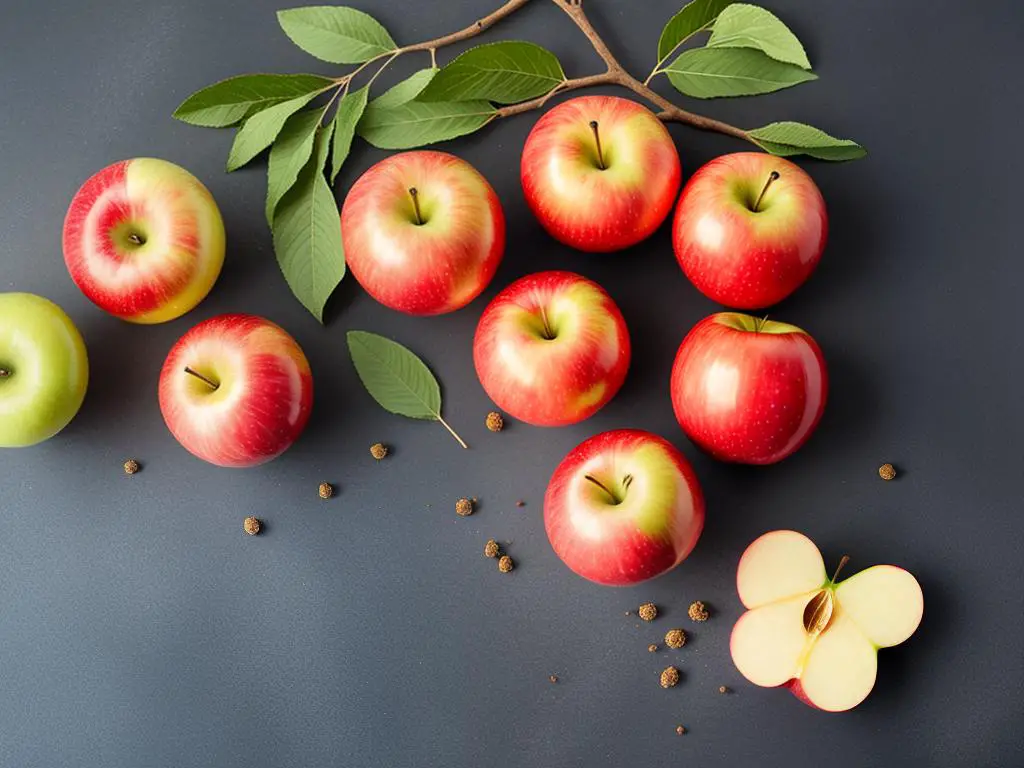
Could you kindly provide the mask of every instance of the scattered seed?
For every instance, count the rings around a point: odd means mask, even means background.
[[[680,675],[678,669],[673,666],[669,666],[662,671],[660,678],[661,687],[666,688],[673,687],[679,683]]]
[[[456,513],[461,516],[470,516],[473,512],[473,502],[466,498],[461,498],[456,502],[455,509]]]
[[[255,536],[260,533],[261,527],[261,521],[253,515],[245,518],[243,524],[243,528],[246,534]]]
[[[641,604],[638,609],[638,614],[641,619],[649,622],[654,620],[658,613],[657,608],[652,602],[646,602],[648,603]]]
[[[503,428],[504,424],[502,415],[497,412],[493,411],[487,414],[485,422],[487,429],[493,432],[500,432]]]
[[[686,728],[682,725],[681,724],[676,727],[675,731],[677,735],[683,735],[687,733]]]
[[[725,687],[724,685],[719,687],[718,692],[721,694],[726,694],[730,692],[730,690],[726,685]]]
[[[388,454],[388,447],[381,443],[371,445],[370,452],[374,459],[379,461],[385,458]]]
[[[319,485],[318,491],[320,499],[328,499],[332,497],[334,493],[334,489],[332,485],[326,482],[324,482]]]
[[[553,674],[549,676],[549,682],[553,684],[557,683],[559,679],[557,675]]]
[[[896,468],[890,463],[885,463],[878,470],[879,475],[883,480],[888,481],[893,480],[896,476]]]
[[[134,459],[129,459],[125,461],[123,466],[125,474],[129,475],[133,475],[140,471],[141,467],[138,461]]]
[[[698,600],[693,602],[688,609],[688,614],[690,619],[696,622],[703,622],[708,620],[710,614],[707,608],[703,602]]]
[[[650,644],[647,649],[648,651],[652,653],[657,651],[659,647],[655,644]]]
[[[497,558],[500,553],[500,548],[498,544],[495,540],[491,539],[485,543],[484,553],[487,558]]]
[[[686,636],[684,631],[679,628],[674,628],[667,632],[664,639],[666,644],[669,648],[676,649],[682,648],[686,641]]]
[[[513,570],[514,566],[512,558],[506,554],[500,557],[498,564],[498,568],[500,572],[507,573]]]
[[[516,506],[519,507],[524,507],[525,505],[525,501],[521,500],[519,500],[516,502]]]

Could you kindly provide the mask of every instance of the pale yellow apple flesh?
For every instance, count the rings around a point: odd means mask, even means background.
[[[876,676],[878,648],[902,643],[917,629],[923,613],[923,598],[919,584],[908,571],[888,565],[874,566],[838,584],[827,577],[820,551],[807,537],[792,531],[774,531],[759,538],[747,549],[740,561],[737,577],[739,596],[748,610],[735,625],[731,641],[731,654],[738,669],[750,682],[767,687],[787,685],[796,695],[810,705],[829,711],[843,711],[858,705],[871,692]],[[814,626],[808,605],[824,589],[832,614],[821,626]]]

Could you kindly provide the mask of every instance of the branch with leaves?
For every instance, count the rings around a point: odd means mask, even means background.
[[[658,119],[730,135],[779,156],[803,154],[831,161],[858,159],[866,153],[859,145],[798,122],[775,122],[756,129],[743,129],[688,111],[666,99],[649,86],[661,74],[682,94],[697,99],[759,95],[816,79],[801,43],[783,22],[762,7],[723,0],[692,0],[670,19],[660,35],[656,65],[642,82],[625,70],[586,17],[582,0],[552,0],[586,37],[606,66],[603,72],[569,79],[554,53],[526,41],[499,41],[470,48],[439,69],[437,50],[477,36],[532,0],[509,0],[494,12],[459,31],[431,40],[400,47],[374,17],[350,7],[316,6],[279,11],[278,20],[286,35],[304,51],[325,62],[358,66],[346,74],[332,78],[309,74],[257,74],[234,77],[198,91],[183,102],[173,115],[184,122],[205,127],[238,127],[227,163],[228,172],[242,167],[269,148],[265,214],[272,231],[277,260],[293,293],[321,323],[325,304],[345,274],[344,252],[331,188],[357,135],[380,149],[410,149],[476,132],[493,121],[542,107],[554,95],[596,85],[621,85],[654,106]],[[399,55],[427,52],[430,64],[372,100],[368,97],[375,80]],[[702,46],[690,45],[702,32],[709,35]],[[354,83],[365,76],[365,84],[355,89]]]

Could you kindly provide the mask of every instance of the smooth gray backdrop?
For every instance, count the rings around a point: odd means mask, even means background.
[[[452,316],[418,320],[386,310],[346,278],[320,327],[291,296],[275,262],[263,215],[264,163],[228,176],[223,170],[232,134],[178,124],[170,113],[191,91],[237,73],[339,70],[293,48],[274,21],[281,0],[178,0],[174,2],[5,0],[0,28],[0,289],[39,292],[65,307],[85,336],[93,365],[89,394],[79,416],[62,435],[37,448],[0,452],[0,766],[14,768],[429,766],[1023,766],[1022,448],[1021,239],[1021,73],[1024,14],[1017,2],[860,1],[768,3],[802,38],[821,80],[771,96],[690,105],[745,127],[794,118],[863,142],[871,156],[850,164],[802,163],[821,186],[831,217],[830,241],[817,275],[771,315],[808,328],[825,350],[833,383],[821,429],[800,453],[777,467],[754,469],[715,464],[689,444],[674,421],[666,387],[675,349],[689,327],[717,308],[690,286],[672,256],[669,227],[627,252],[601,256],[576,253],[547,237],[525,206],[518,178],[519,150],[537,115],[529,113],[444,146],[480,168],[502,199],[508,220],[508,252],[484,296]],[[842,716],[813,711],[786,693],[746,685],[729,660],[728,636],[741,610],[733,584],[738,557],[755,536],[780,526],[804,531],[832,563],[848,552],[852,570],[890,561],[916,573],[925,591],[925,619],[909,643],[881,653],[877,687],[862,707]],[[106,316],[79,294],[63,267],[60,236],[65,209],[81,181],[110,162],[154,155],[182,164],[210,186],[223,212],[230,244],[225,269],[211,296],[188,316],[158,327],[137,327]],[[635,589],[605,589],[576,578],[553,556],[542,527],[542,496],[551,471],[570,448],[593,433],[617,427],[643,427],[670,437],[694,462],[708,498],[707,530],[691,558],[671,575]],[[597,416],[572,428],[544,430],[513,423],[499,436],[484,430],[488,402],[471,367],[471,335],[487,300],[516,277],[547,267],[576,270],[605,285],[625,313],[635,347],[632,369],[621,394]],[[157,374],[169,348],[193,323],[229,311],[259,312],[293,332],[311,360],[318,394],[309,430],[284,457],[262,468],[237,472],[205,465],[181,449],[163,425],[156,399]],[[447,417],[473,447],[465,452],[438,425],[404,420],[380,410],[361,387],[348,359],[343,334],[354,327],[394,336],[424,356],[443,381]],[[680,0],[586,0],[593,22],[628,67],[643,77],[651,67],[661,26]],[[494,9],[498,0],[354,0],[405,43],[445,34]],[[485,38],[527,38],[556,51],[570,76],[594,72],[600,63],[566,17],[547,0],[537,0]],[[733,139],[673,126],[686,177],[715,155],[747,148]],[[360,144],[339,179],[338,196],[383,153]],[[481,553],[489,536],[506,542],[519,567],[505,577]],[[692,633],[684,650],[648,654],[647,645],[678,624]],[[657,623],[642,626],[622,614],[648,599],[662,607]],[[684,672],[681,686],[662,691],[657,674],[673,658]],[[694,598],[712,605],[713,620],[696,627],[684,615]],[[480,497],[477,515],[457,519],[452,504],[462,494]],[[422,54],[397,63],[382,85],[427,64]],[[246,538],[240,524],[249,513],[266,520],[265,536]],[[379,439],[393,446],[393,457],[377,465],[366,449]],[[887,460],[900,467],[899,480],[883,484],[875,470]],[[321,479],[337,484],[338,497],[322,503],[315,492]],[[131,456],[144,463],[141,475],[124,477],[120,463]]]

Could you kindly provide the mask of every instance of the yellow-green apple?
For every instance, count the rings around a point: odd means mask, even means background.
[[[159,402],[165,422],[176,439],[191,453],[213,464],[226,467],[245,467],[259,465],[280,455],[299,437],[309,418],[313,396],[312,376],[306,357],[296,341],[280,327],[261,317],[243,314],[226,314],[204,321],[187,332],[170,351],[159,377]]]
[[[175,319],[195,307],[210,291],[222,268],[225,249],[225,232],[219,209],[207,188],[185,169],[164,160],[143,158],[114,163],[88,179],[76,194],[66,215],[63,234],[64,257],[71,277],[84,294],[100,308],[127,321],[149,325]]]
[[[623,383],[630,363],[630,340],[623,316],[611,297],[597,284],[572,272],[548,271],[522,277],[501,291],[486,308],[478,324],[473,345],[474,364],[482,386],[498,407],[517,419],[537,426],[559,426],[576,423],[592,415],[612,399]]]
[[[499,199],[484,177],[471,164],[450,154],[436,151],[415,151],[396,154],[381,161],[364,173],[351,188],[343,205],[340,219],[347,266],[366,291],[384,306],[413,315],[436,315],[457,310],[476,298],[491,281],[505,250],[505,221]]]
[[[720,156],[701,167],[685,185],[677,206],[673,226],[673,243],[678,262],[689,279],[704,295],[728,307],[755,309],[777,304],[804,283],[818,264],[827,240],[828,218],[823,197],[811,177],[792,162],[765,153],[747,152]]]
[[[751,464],[771,464],[786,458],[804,444],[817,426],[826,404],[828,384],[827,370],[822,352],[811,336],[794,325],[729,312],[713,314],[696,324],[680,345],[672,370],[670,388],[675,415],[681,427],[691,440],[719,460]]]
[[[828,711],[845,711],[859,704],[872,690],[876,676],[878,649],[903,643],[917,629],[923,614],[923,595],[917,580],[907,570],[891,565],[876,565],[840,582],[828,577],[819,549],[804,534],[782,530],[766,533],[751,544],[741,558],[737,574],[738,595],[747,610],[736,623],[731,636],[731,654],[736,667],[750,682],[767,687],[786,686],[806,704]]]
[[[631,100],[607,96],[583,96],[568,101],[548,111],[534,126],[524,146],[521,162],[521,179],[527,202],[542,225],[556,239],[576,249],[593,252],[616,251],[638,243],[653,233],[668,215],[679,189],[681,176],[679,156],[667,129],[650,110]]]
[[[88,359],[83,339],[72,321],[62,309],[47,299],[33,294],[13,292],[0,294],[0,447],[20,447],[36,444],[60,432],[76,415],[84,399],[88,381]]]
[[[649,432],[633,429],[608,431],[587,439],[568,454],[555,471],[545,494],[544,513],[546,533],[557,555],[575,573],[597,583],[614,586],[635,584],[668,572],[682,562],[693,549],[701,533],[705,516],[703,496],[695,473],[683,455],[669,441]]]

